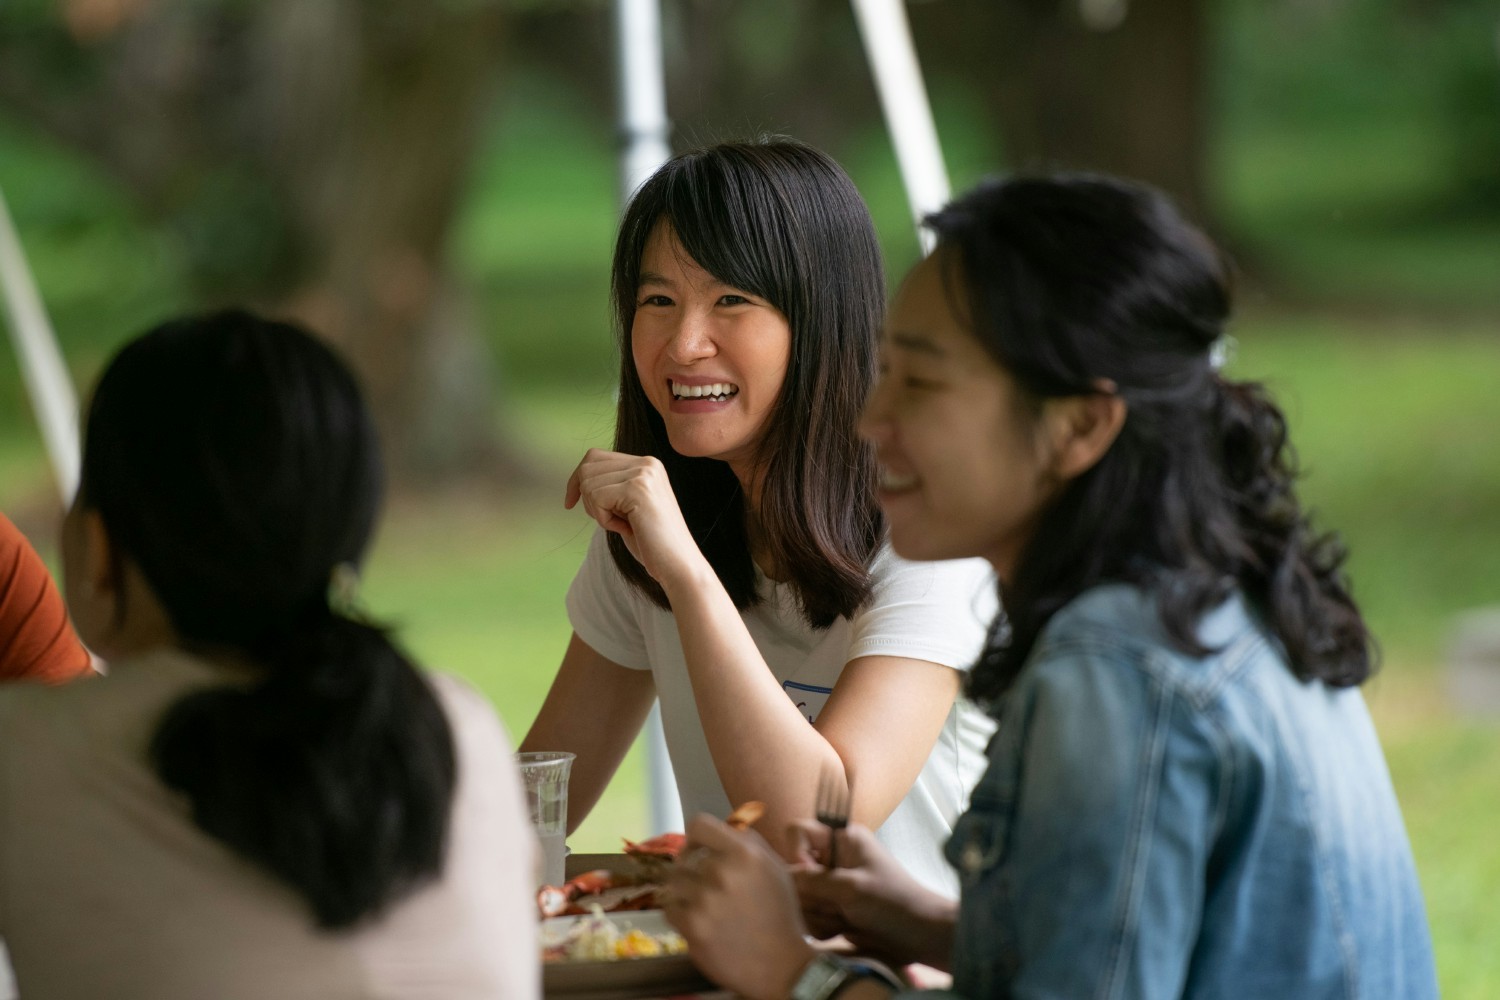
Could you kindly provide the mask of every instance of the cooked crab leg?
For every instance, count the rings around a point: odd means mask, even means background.
[[[608,869],[598,869],[583,873],[569,880],[562,887],[544,886],[537,893],[538,908],[543,918],[562,915],[574,901],[585,895],[596,895],[612,887],[614,883],[613,875]]]

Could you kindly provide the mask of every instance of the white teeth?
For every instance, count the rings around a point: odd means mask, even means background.
[[[887,468],[881,467],[879,475],[879,480],[881,488],[888,491],[902,491],[914,488],[918,483],[918,478],[914,475],[901,475],[893,472]]]
[[[730,383],[716,383],[704,385],[689,386],[671,382],[670,387],[673,397],[677,399],[711,398],[720,401],[728,398],[738,392],[738,387]]]

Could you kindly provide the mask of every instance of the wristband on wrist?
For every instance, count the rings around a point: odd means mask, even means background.
[[[879,964],[869,963],[859,960],[850,960],[848,964],[851,970],[850,982],[855,978],[869,978],[877,980],[895,992],[900,992],[905,986],[896,976]]]
[[[790,991],[789,1000],[829,1000],[850,979],[851,971],[847,966],[835,957],[826,953],[820,953],[806,966]]]
[[[809,963],[793,986],[790,995],[790,1000],[831,1000],[858,979],[876,979],[891,989],[899,991],[902,985],[887,973],[877,967],[854,961],[847,961],[826,953],[820,953]]]

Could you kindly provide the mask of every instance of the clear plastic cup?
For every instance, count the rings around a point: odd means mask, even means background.
[[[566,853],[565,841],[568,809],[567,799],[568,781],[574,753],[558,751],[536,751],[516,754],[516,760],[521,776],[531,821],[541,846],[542,865],[538,877],[539,884],[559,886],[563,883],[565,876],[564,864]]]

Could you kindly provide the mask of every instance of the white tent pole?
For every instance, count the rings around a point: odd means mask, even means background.
[[[932,236],[920,226],[923,217],[945,205],[951,194],[948,175],[902,0],[851,0],[900,168],[910,208],[924,254],[932,249]]]
[[[667,114],[659,0],[616,0],[615,6],[618,64],[619,112],[622,144],[621,177],[622,206],[646,179],[670,157],[670,124]]]
[[[52,464],[56,481],[64,507],[71,504],[79,480],[80,450],[78,435],[78,404],[75,392],[3,196],[0,191],[0,286],[3,290],[7,324],[20,361],[21,370]]]
[[[620,186],[622,207],[640,185],[670,157],[670,124],[667,114],[665,80],[659,0],[616,0],[615,6],[619,107],[621,137]],[[659,704],[653,706],[644,731],[651,830],[654,834],[684,830],[684,819],[674,774],[666,745]]]

